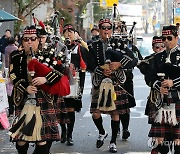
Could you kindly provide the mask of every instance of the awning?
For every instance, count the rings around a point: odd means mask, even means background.
[[[4,22],[18,20],[22,20],[9,13],[5,11],[1,10],[0,11],[0,22]]]

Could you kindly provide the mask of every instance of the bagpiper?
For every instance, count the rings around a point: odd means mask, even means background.
[[[27,154],[28,148],[30,142],[36,143],[36,147],[35,151],[39,154],[44,154],[49,153],[50,146],[48,142],[56,141],[60,140],[60,136],[58,128],[58,124],[60,119],[58,116],[61,112],[60,105],[64,101],[62,96],[69,94],[68,88],[70,88],[69,84],[68,77],[64,75],[63,62],[54,56],[54,50],[50,47],[46,47],[43,52],[38,49],[39,42],[40,40],[37,29],[33,26],[28,26],[23,30],[22,43],[22,47],[17,50],[12,52],[10,56],[10,77],[13,82],[14,87],[12,95],[16,106],[15,111],[15,118],[13,122],[12,127],[9,131],[9,133],[13,142],[16,142],[16,148],[19,154]],[[66,87],[63,88],[67,90],[65,95],[64,90],[59,93],[62,84],[62,80],[66,83]],[[58,95],[57,99],[54,98]]]
[[[180,49],[177,44],[178,40],[178,31],[176,26],[171,25],[169,26],[164,26],[162,30],[162,40],[165,46],[166,50],[155,55],[153,59],[154,61],[151,77],[150,84],[154,91],[151,100],[154,104],[156,108],[151,108],[149,112],[154,113],[151,118],[152,120],[151,128],[149,134],[152,139],[152,153],[157,153],[159,152],[165,154],[169,152],[169,145],[172,147],[174,144],[174,154],[180,154],[180,114],[179,110],[180,106],[179,104],[180,100],[180,94],[179,90],[180,84]],[[169,144],[165,143],[169,142]]]
[[[75,35],[75,28],[70,24],[68,24],[64,26],[63,33],[65,39],[65,43],[68,49],[68,51],[67,56],[69,61],[69,65],[72,75],[73,75],[74,83],[71,84],[71,90],[70,88],[71,93],[64,98],[66,107],[68,112],[69,120],[70,118],[70,123],[66,124],[61,124],[62,132],[61,139],[61,143],[65,143],[65,141],[68,146],[73,146],[74,144],[73,139],[73,135],[72,137],[74,127],[75,119],[75,111],[79,112],[81,110],[82,106],[82,98],[85,80],[85,76],[87,65],[87,54],[88,52],[86,48],[81,45],[81,41],[77,41]]]
[[[119,115],[129,112],[127,93],[122,86],[126,79],[125,73],[123,69],[130,68],[134,67],[137,63],[137,60],[133,58],[132,52],[127,48],[122,46],[119,48],[113,49],[110,43],[109,39],[111,38],[112,30],[112,24],[110,19],[101,19],[99,22],[99,26],[100,38],[89,45],[89,54],[88,65],[88,71],[93,72],[93,80],[92,97],[90,111],[92,114],[92,118],[94,123],[99,131],[99,135],[96,143],[96,147],[98,148],[102,147],[104,143],[104,139],[109,135],[103,128],[101,113],[110,114],[111,116],[111,126],[112,134],[109,149],[110,152],[113,153],[117,152],[116,145],[116,139],[119,127]],[[112,41],[112,44],[116,43]]]

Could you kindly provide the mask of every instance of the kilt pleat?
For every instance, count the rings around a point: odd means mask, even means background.
[[[165,124],[164,125],[160,124],[152,124],[151,127],[150,131],[148,135],[150,137],[160,137],[167,138],[180,139],[180,124],[175,125],[177,126],[172,126]]]

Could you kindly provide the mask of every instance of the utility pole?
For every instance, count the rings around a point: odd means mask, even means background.
[[[164,24],[167,25],[168,25],[168,0],[164,0]]]
[[[94,24],[94,13],[93,8],[94,8],[93,4],[93,0],[90,0],[91,9],[90,18],[90,22],[91,20],[90,24],[90,28],[91,30]]]

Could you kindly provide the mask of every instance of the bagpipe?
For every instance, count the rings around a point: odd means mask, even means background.
[[[134,28],[136,24],[136,22],[133,22],[133,25],[129,33],[129,36],[127,32],[127,28],[124,21],[123,23],[122,21],[121,28],[121,32],[117,32],[116,29],[116,24],[117,22],[116,15],[117,17],[116,12],[116,6],[118,5],[114,4],[113,7],[114,7],[113,22],[113,33],[111,37],[109,38],[108,39],[108,45],[106,55],[107,58],[106,59],[110,57],[110,59],[112,62],[119,61],[119,59],[121,59],[124,54],[120,51],[123,51],[125,52],[126,47],[127,48],[129,48],[129,44],[132,43],[133,43],[133,38],[132,33]]]
[[[34,58],[28,62],[28,72],[31,74],[33,74],[33,78],[36,77],[44,77],[48,75],[51,71],[58,71],[62,77],[59,80],[59,81],[51,86],[47,84],[40,85],[39,87],[46,92],[51,93],[49,94],[64,96],[68,95],[70,92],[70,90],[69,79],[67,75],[64,75],[66,70],[66,57],[63,52],[60,52],[55,58],[54,53],[54,49],[50,47],[45,46],[43,51],[42,51],[38,54],[34,55],[31,47],[31,52]]]
[[[46,26],[45,25],[43,22],[44,21],[38,20],[35,16],[33,12],[32,15],[33,21],[35,25],[35,28],[38,24],[42,29],[45,29]]]

